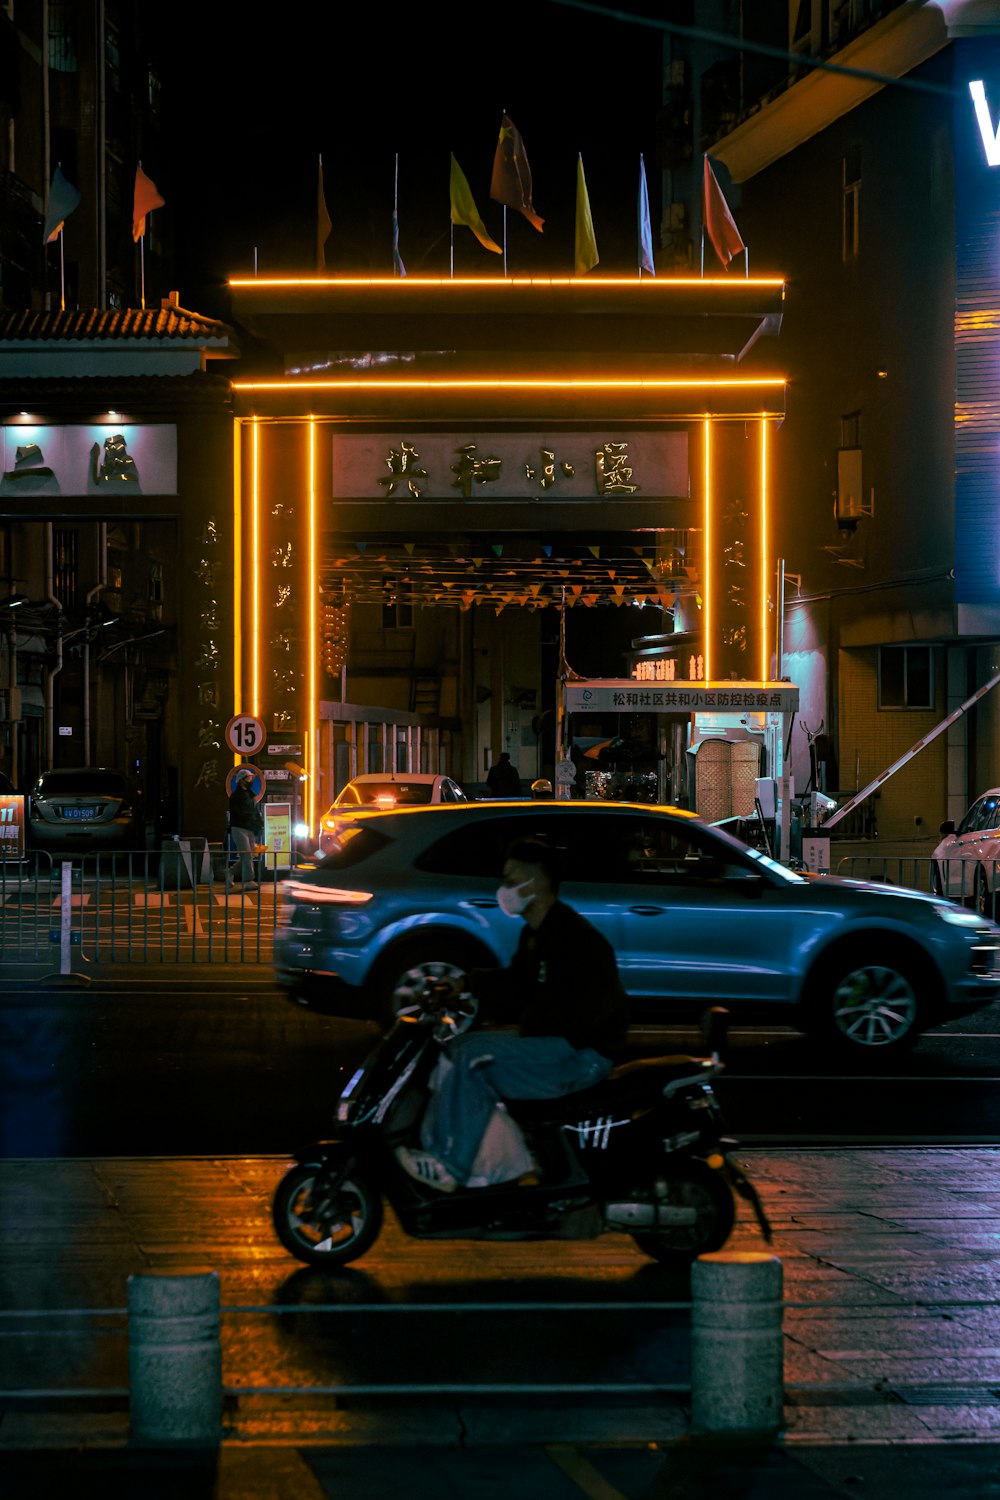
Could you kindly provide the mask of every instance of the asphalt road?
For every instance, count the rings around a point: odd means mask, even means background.
[[[373,1026],[312,1014],[288,1002],[266,979],[221,967],[218,974],[155,971],[136,979],[93,983],[88,989],[56,989],[6,982],[0,995],[0,1157],[199,1155],[286,1152],[315,1135],[329,1133],[338,1070],[355,1066],[376,1038]],[[932,1030],[903,1064],[852,1071],[825,1062],[799,1034],[774,1028],[732,1027],[727,1072],[716,1085],[732,1130],[742,1140],[761,1144],[1000,1143],[1000,1010],[999,1005]],[[634,1030],[632,1041],[640,1052],[699,1050],[696,1032],[680,1028]]]

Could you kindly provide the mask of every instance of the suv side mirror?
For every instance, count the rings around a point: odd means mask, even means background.
[[[939,831],[943,835],[949,835],[954,834],[956,826],[954,820],[947,820],[941,823]]]

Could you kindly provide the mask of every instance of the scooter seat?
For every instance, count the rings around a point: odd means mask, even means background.
[[[581,1110],[606,1108],[631,1086],[640,1085],[643,1091],[654,1086],[664,1086],[673,1079],[700,1076],[704,1069],[704,1059],[688,1056],[673,1055],[635,1059],[616,1065],[604,1079],[584,1090],[545,1099],[508,1099],[504,1101],[513,1118],[526,1125],[564,1118],[568,1114],[576,1114]]]

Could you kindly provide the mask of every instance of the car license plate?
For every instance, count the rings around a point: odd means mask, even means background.
[[[62,808],[62,816],[69,819],[83,819],[93,817],[96,813],[97,809],[91,806],[75,806]]]

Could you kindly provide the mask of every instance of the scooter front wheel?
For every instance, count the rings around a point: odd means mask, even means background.
[[[324,1180],[324,1169],[315,1164],[304,1164],[291,1169],[277,1186],[272,1207],[274,1227],[281,1243],[295,1258],[310,1266],[327,1268],[348,1264],[363,1255],[377,1239],[383,1220],[382,1195],[359,1173],[353,1173],[333,1191]]]
[[[666,1210],[676,1210],[678,1222],[662,1224],[651,1232],[633,1235],[634,1242],[642,1252],[664,1264],[686,1267],[701,1255],[721,1249],[731,1233],[735,1219],[735,1205],[732,1190],[723,1173],[693,1159],[673,1175],[666,1178],[666,1196],[656,1200]]]

